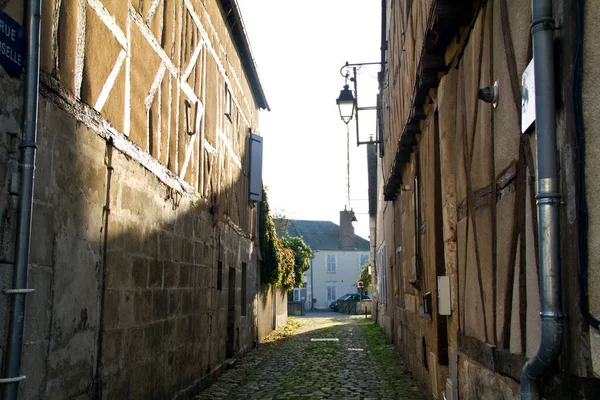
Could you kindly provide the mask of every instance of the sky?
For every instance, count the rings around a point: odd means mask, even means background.
[[[267,187],[268,199],[272,212],[283,214],[289,219],[323,220],[339,224],[339,213],[347,203],[347,128],[340,118],[336,100],[345,83],[339,69],[347,62],[352,63],[376,62],[380,60],[380,37],[381,2],[373,0],[237,0],[239,5],[262,86],[271,111],[261,111],[259,117],[259,132],[264,139],[263,182]],[[354,209],[358,221],[354,231],[365,239],[369,237],[366,146],[357,147],[355,121],[350,122],[350,208]],[[372,106],[376,104],[378,65],[360,68],[358,78],[359,106]],[[375,135],[375,111],[360,111],[360,141],[368,140],[370,135]]]

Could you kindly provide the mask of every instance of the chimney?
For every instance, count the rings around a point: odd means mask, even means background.
[[[354,228],[352,222],[356,220],[353,210],[349,211],[345,209],[346,210],[340,211],[340,248],[356,248],[356,237],[354,233]]]

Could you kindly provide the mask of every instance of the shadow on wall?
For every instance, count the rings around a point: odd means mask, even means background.
[[[210,210],[201,199],[182,196],[161,182],[155,175],[115,148],[112,144],[47,100],[40,98],[29,285],[36,292],[27,298],[22,370],[28,379],[19,385],[23,398],[69,398],[101,392],[105,398],[136,398],[182,396],[196,392],[220,370],[229,349],[238,354],[244,352],[258,339],[259,297],[266,313],[270,297],[261,292],[256,251],[248,235],[224,217],[231,207],[234,191],[246,186],[236,182],[220,196],[221,206]],[[0,140],[1,189],[0,204],[2,208],[0,278],[4,287],[9,287],[12,275],[14,223],[16,218],[15,197],[11,194],[17,163],[18,132],[21,118],[21,84],[0,71],[0,123],[5,133]],[[0,301],[0,318],[7,322],[7,302],[4,297]],[[242,283],[242,262],[247,264],[246,283]],[[6,323],[0,326],[1,337],[6,337]],[[247,293],[247,301],[241,299],[242,293]],[[236,279],[231,287],[229,277]],[[230,287],[236,292],[230,297]],[[211,211],[220,213],[219,219]]]

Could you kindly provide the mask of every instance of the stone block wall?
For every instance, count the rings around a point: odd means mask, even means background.
[[[27,299],[22,371],[29,378],[20,385],[22,398],[87,398],[100,389],[106,398],[147,398],[150,393],[163,397],[198,391],[207,376],[226,359],[228,335],[229,268],[233,269],[234,304],[233,349],[236,354],[246,351],[258,338],[256,333],[258,270],[254,244],[233,226],[218,221],[199,198],[178,195],[135,161],[125,156],[97,134],[73,119],[51,102],[41,98],[40,105],[38,149],[29,285],[37,291]],[[7,183],[2,194],[4,213],[3,238],[10,238],[10,221],[14,215]],[[246,301],[241,300],[241,262],[247,264]],[[7,91],[17,91],[20,83],[3,75],[1,80]],[[6,182],[13,179],[14,164],[3,162]],[[12,271],[10,264],[2,264],[3,281],[9,282]],[[10,143],[5,142],[4,160],[11,160]],[[2,258],[9,261],[12,249],[7,242]],[[9,100],[2,99],[1,109],[10,109]],[[245,315],[241,315],[242,304],[247,307]],[[5,130],[2,137],[10,138]]]
[[[44,0],[42,13],[41,78],[29,286],[36,291],[27,298],[22,369],[27,379],[19,385],[21,398],[128,398],[132,399],[189,397],[221,373],[227,358],[239,356],[286,319],[286,294],[272,291],[269,324],[258,330],[260,305],[266,297],[260,290],[258,248],[255,239],[256,210],[247,204],[248,170],[247,142],[249,129],[258,132],[258,117],[257,82],[252,86],[221,10],[220,1],[61,1]],[[18,182],[17,167],[22,115],[22,82],[0,70],[0,238],[0,282],[5,289],[11,285]],[[0,295],[0,357],[5,353],[8,301]],[[0,1],[2,9],[21,23],[23,16],[23,0]]]

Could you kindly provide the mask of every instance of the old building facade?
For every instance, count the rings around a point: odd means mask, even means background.
[[[539,311],[546,310],[540,295],[540,278],[546,283],[546,253],[540,251],[538,206],[554,202],[538,196],[538,169],[535,125],[522,130],[522,113],[530,99],[523,94],[523,80],[534,53],[532,34],[532,2],[487,1],[387,0],[383,2],[382,71],[380,76],[379,151],[376,168],[377,209],[372,214],[371,238],[374,251],[376,288],[376,319],[406,359],[410,370],[430,399],[513,399],[521,397],[522,368],[540,346],[542,324]],[[540,389],[545,398],[592,398],[598,393],[600,370],[598,309],[600,301],[592,286],[599,276],[597,220],[598,212],[596,168],[598,94],[592,89],[600,46],[594,34],[598,9],[575,2],[554,2],[551,31],[555,55],[548,68],[554,67],[556,144],[558,189],[553,198],[560,197],[558,209],[560,270],[561,313],[544,312],[544,318],[563,324],[558,357],[544,371]],[[495,82],[497,98],[481,101],[478,90],[487,87],[492,94]],[[544,18],[533,31],[550,27]]]
[[[352,219],[356,216],[352,210],[342,210],[340,214],[340,225],[327,221],[303,220],[288,220],[285,229],[278,234],[301,238],[313,250],[313,256],[310,267],[304,274],[307,300],[304,305],[305,309],[315,309],[328,310],[331,302],[346,294],[359,292],[356,285],[360,272],[369,259],[369,241],[355,234]]]
[[[41,17],[39,114],[29,284],[35,293],[27,295],[21,373],[28,378],[18,383],[21,398],[161,398],[190,396],[219,374],[227,359],[242,354],[286,318],[286,294],[276,288],[261,288],[257,239],[257,213],[250,185],[263,185],[250,179],[260,159],[249,160],[255,142],[259,142],[258,110],[268,108],[235,0],[140,1],[86,0],[43,0]],[[0,91],[2,244],[0,274],[3,289],[11,287],[18,180],[18,151],[23,105],[23,81],[0,68]],[[3,0],[0,9],[22,25],[24,18],[23,0]],[[9,298],[0,298],[0,347],[5,355]]]

